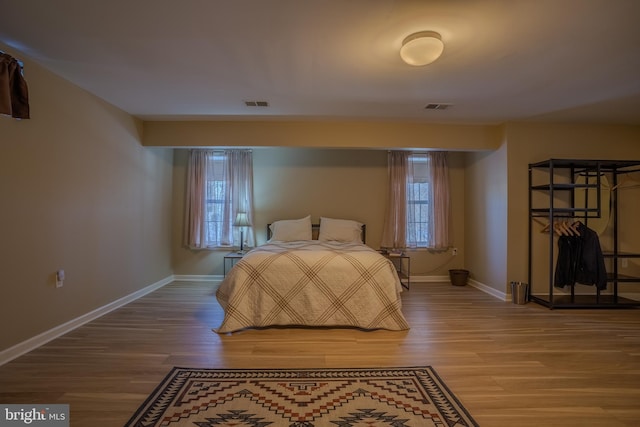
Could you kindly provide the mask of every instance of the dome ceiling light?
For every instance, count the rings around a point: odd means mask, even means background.
[[[444,47],[440,34],[433,31],[421,31],[407,36],[403,41],[400,51],[400,55],[403,61],[408,64],[414,66],[421,66],[429,64],[433,62],[439,58],[443,51]]]

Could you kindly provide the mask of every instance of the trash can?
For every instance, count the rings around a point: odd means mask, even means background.
[[[522,282],[511,282],[510,285],[511,285],[512,301],[514,304],[518,304],[522,305],[527,303],[529,299],[529,284]]]
[[[467,280],[469,275],[469,271],[464,269],[449,269],[450,280],[452,285],[459,286],[463,286],[467,284]]]

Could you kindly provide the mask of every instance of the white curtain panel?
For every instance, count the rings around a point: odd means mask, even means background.
[[[237,212],[245,212],[253,225],[253,190],[252,152],[248,150],[226,150],[222,151],[206,150],[191,150],[189,158],[187,185],[187,196],[185,218],[185,244],[189,247],[199,249],[240,246],[240,230],[232,225]],[[255,246],[255,233],[252,225],[244,228],[244,237],[248,246]]]
[[[388,202],[385,217],[381,246],[385,248],[402,248],[406,247],[407,191],[406,179],[410,152],[398,151],[389,151],[388,156]]]

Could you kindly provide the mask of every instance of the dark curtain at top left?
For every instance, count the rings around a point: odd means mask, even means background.
[[[5,53],[0,52],[0,114],[4,114],[9,115],[15,118],[26,119],[30,118],[29,110],[28,91],[27,84],[22,74],[22,67],[17,59]]]

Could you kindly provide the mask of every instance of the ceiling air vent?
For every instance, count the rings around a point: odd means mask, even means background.
[[[249,107],[268,107],[269,105],[267,101],[244,101],[246,106]]]
[[[444,110],[450,107],[453,104],[434,103],[430,103],[425,106],[425,109],[430,110]]]

